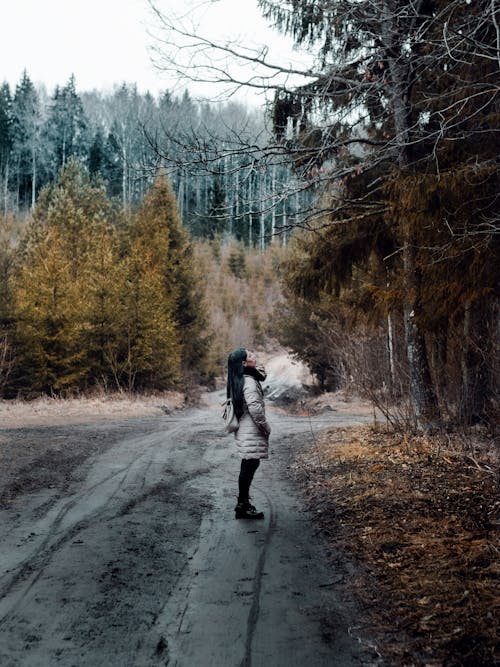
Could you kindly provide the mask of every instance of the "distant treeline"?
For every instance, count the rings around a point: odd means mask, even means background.
[[[74,77],[49,96],[44,88],[36,88],[26,71],[13,92],[6,82],[0,88],[0,197],[3,213],[34,209],[38,194],[46,184],[53,182],[70,157],[74,157],[93,176],[102,176],[108,197],[117,198],[126,210],[136,209],[153,182],[159,166],[168,164],[168,172],[184,223],[195,236],[212,238],[221,234],[228,234],[250,245],[265,246],[278,230],[294,224],[298,211],[303,208],[306,195],[297,191],[289,164],[281,159],[267,160],[258,148],[270,139],[264,128],[262,114],[238,104],[211,105],[195,103],[186,91],[180,98],[166,91],[157,98],[148,93],[140,95],[135,86],[122,85],[110,93],[92,92],[77,93]],[[249,154],[239,154],[235,149],[244,140],[255,149]]]

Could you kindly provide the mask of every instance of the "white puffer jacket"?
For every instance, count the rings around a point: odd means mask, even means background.
[[[261,385],[254,377],[245,374],[244,379],[244,412],[239,421],[239,428],[235,433],[235,437],[239,454],[241,458],[268,459],[268,442],[271,429],[266,419],[263,392]]]

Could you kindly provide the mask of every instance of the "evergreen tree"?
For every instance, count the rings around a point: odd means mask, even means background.
[[[101,129],[99,128],[95,134],[89,149],[88,160],[88,166],[90,175],[96,175],[99,173],[105,178],[106,153],[105,150],[105,140]]]
[[[120,148],[112,129],[108,135],[105,145],[105,150],[107,162],[103,176],[106,180],[108,193],[110,197],[122,198],[123,189],[123,169],[122,158]]]
[[[113,307],[107,303],[108,320],[103,323],[102,294],[99,289],[97,274],[104,269],[106,280],[114,280],[109,264],[105,265],[99,253],[111,242],[106,238],[112,234],[109,223],[113,217],[113,211],[102,184],[93,183],[74,158],[70,158],[57,181],[43,190],[39,198],[32,222],[22,245],[19,269],[13,280],[13,295],[17,345],[20,351],[17,371],[19,383],[36,391],[57,392],[75,391],[95,382],[103,371],[101,357],[95,352],[102,344],[104,324],[108,326]]]
[[[212,240],[217,236],[220,236],[225,231],[227,215],[227,206],[225,194],[222,182],[221,173],[216,173],[213,178],[213,183],[211,195],[210,206],[208,217],[208,229],[204,236]]]
[[[40,164],[40,136],[41,114],[38,94],[26,71],[25,71],[20,82],[16,87],[12,105],[12,129],[13,145],[12,150],[13,160],[12,179],[15,185],[18,206],[30,206],[34,208],[36,196],[39,187],[38,178],[38,172]]]
[[[8,215],[0,218],[0,336],[10,331],[12,324],[10,281],[10,276],[12,271],[14,258],[14,250],[12,247],[12,217]]]
[[[118,345],[107,345],[104,349],[107,360],[112,368],[117,386],[128,390],[161,389],[169,388],[179,378],[180,360],[179,328],[174,316],[175,306],[172,296],[165,291],[165,278],[156,262],[156,248],[149,245],[146,239],[139,237],[132,239],[129,249],[118,265],[117,281],[119,304],[114,313],[115,322],[120,334],[117,338]]]
[[[92,264],[85,282],[85,298],[87,306],[87,326],[85,331],[84,342],[91,370],[91,384],[100,383],[118,389],[122,389],[122,378],[117,369],[116,362],[125,345],[125,330],[123,326],[123,320],[120,316],[123,302],[124,282],[122,267],[123,258],[120,253],[119,243],[115,227],[108,224],[102,224],[95,235],[91,260]]]
[[[85,116],[82,103],[76,91],[74,75],[63,88],[57,87],[53,97],[45,131],[47,136],[50,153],[50,167],[53,178],[66,163],[71,156],[76,156],[80,161],[86,158],[88,147],[88,141],[87,120]]]
[[[23,265],[16,280],[14,290],[16,325],[16,347],[19,359],[17,366],[16,380],[18,388],[23,387],[25,391],[40,393],[63,393],[76,391],[89,371],[85,358],[86,354],[82,336],[85,326],[85,303],[80,292],[80,284],[73,279],[65,250],[56,227],[51,227],[42,240],[29,250],[29,261]]]
[[[9,84],[4,82],[0,88],[0,179],[1,197],[3,201],[3,214],[6,215],[8,202],[8,193],[9,171],[11,164],[11,154],[13,141],[12,130],[12,101]]]
[[[159,175],[151,189],[146,195],[142,206],[137,213],[135,224],[135,236],[140,243],[151,249],[153,265],[157,267],[163,276],[163,291],[174,304],[174,318],[178,325],[182,364],[184,368],[204,369],[207,338],[205,314],[201,306],[201,293],[193,263],[193,252],[188,232],[182,227],[177,204],[171,185],[165,176]]]
[[[200,211],[191,217],[191,223],[190,228],[195,236],[212,240],[223,235],[226,229],[228,214],[225,194],[222,182],[222,175],[220,172],[215,174],[211,178],[211,183],[208,189],[207,195],[207,210],[203,213]]]
[[[45,230],[53,226],[57,228],[71,268],[71,272],[76,280],[80,277],[91,263],[95,240],[102,228],[114,215],[112,204],[107,198],[105,188],[102,182],[93,183],[86,170],[81,167],[76,158],[72,157],[61,171],[60,176],[54,184],[45,188],[41,194],[34,215],[34,219],[28,235],[28,243]]]

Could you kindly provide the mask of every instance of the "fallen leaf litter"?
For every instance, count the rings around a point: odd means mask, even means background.
[[[357,562],[356,575],[349,578],[349,585],[366,610],[370,628],[379,638],[381,655],[393,665],[436,665],[477,667],[495,664],[495,648],[498,644],[498,582],[499,568],[498,517],[498,482],[493,441],[478,437],[465,448],[448,436],[409,436],[364,426],[326,430],[309,451],[303,453],[294,464],[294,473],[301,483],[308,506],[312,510],[333,552],[342,552]]]

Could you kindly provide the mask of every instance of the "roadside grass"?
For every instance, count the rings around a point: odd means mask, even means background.
[[[497,664],[499,592],[498,491],[497,464],[494,439],[478,433],[472,435],[408,436],[373,427],[331,428],[322,434],[311,450],[302,454],[292,468],[300,482],[309,508],[313,513],[332,550],[354,560],[357,566],[347,585],[356,595],[366,613],[368,632],[374,633],[383,664],[401,665],[486,667]]]
[[[38,425],[64,425],[70,423],[116,419],[159,414],[167,412],[184,407],[185,401],[184,393],[172,391],[149,395],[112,392],[96,392],[92,395],[73,398],[65,398],[44,396],[31,400],[0,400],[0,428],[14,428]]]

